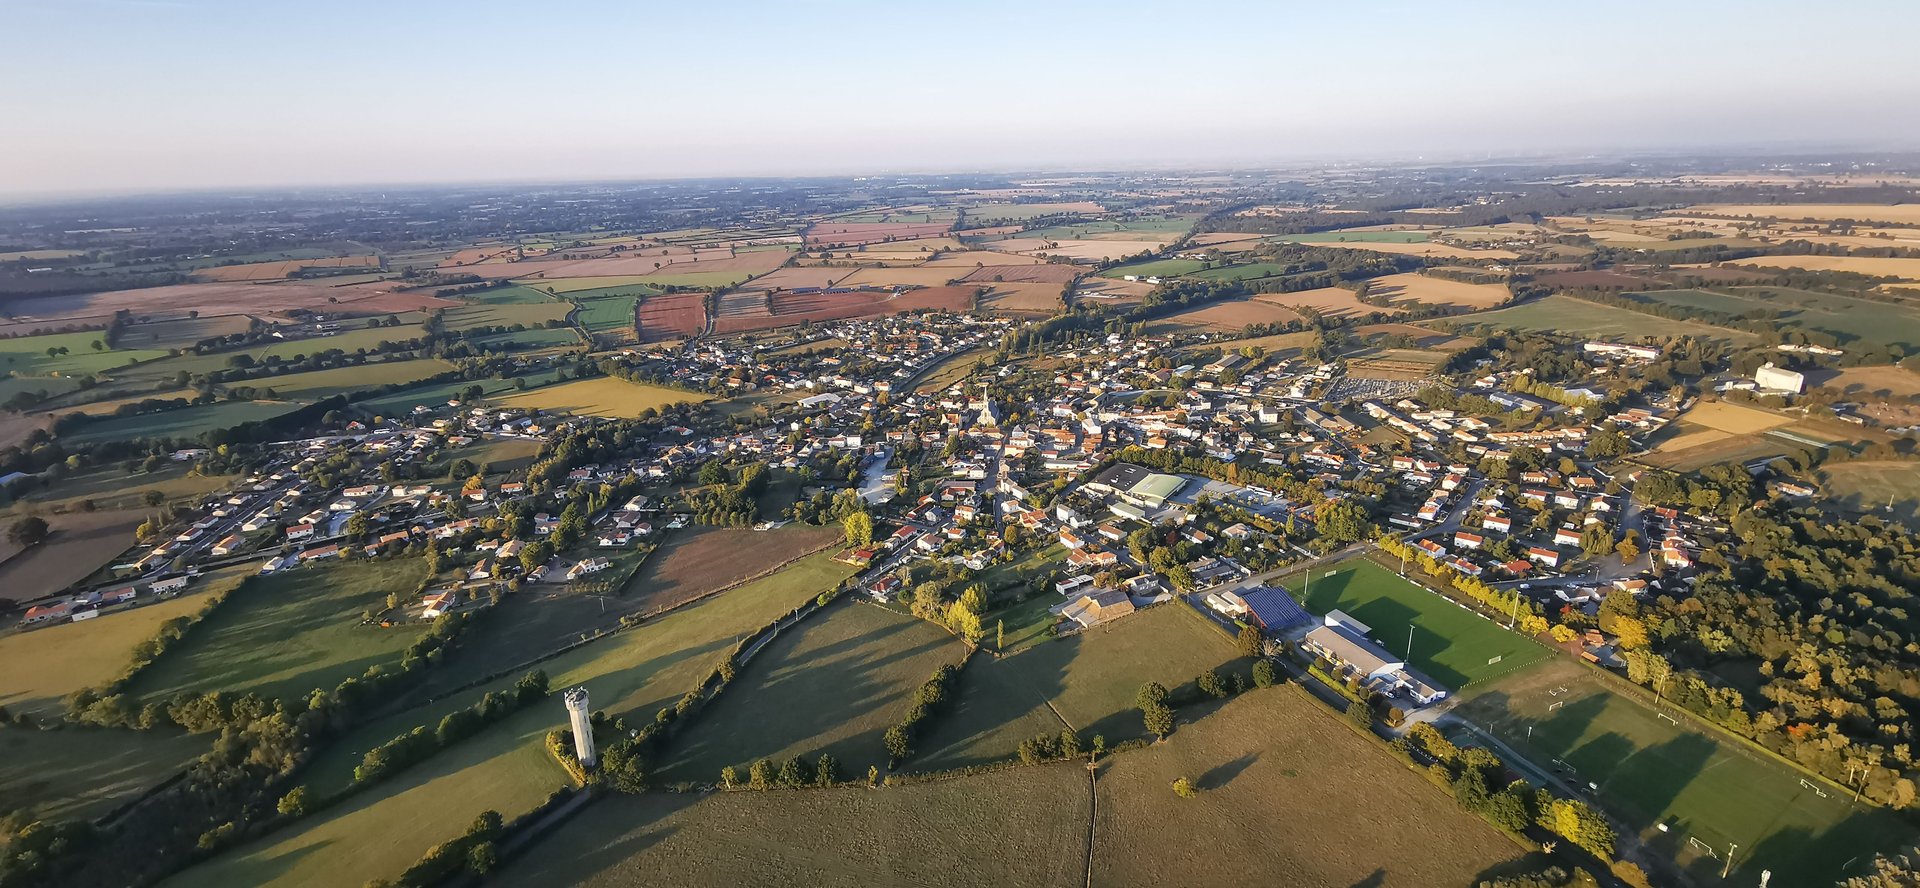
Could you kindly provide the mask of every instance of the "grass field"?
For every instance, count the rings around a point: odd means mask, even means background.
[[[1300,886],[1472,886],[1487,869],[1522,856],[1521,848],[1391,757],[1378,744],[1339,722],[1337,715],[1295,687],[1279,687],[1248,693],[1177,729],[1168,742],[1111,758],[1099,778],[1093,885]],[[1359,837],[1390,834],[1416,823],[1420,840],[1367,842],[1364,848],[1347,844]],[[1182,775],[1197,782],[1202,792],[1194,799],[1179,799],[1168,787]],[[1166,841],[1168,836],[1207,836],[1206,841]]]
[[[397,411],[409,410],[414,406],[444,407],[447,401],[456,398],[470,386],[479,385],[489,395],[515,391],[516,379],[525,379],[530,390],[554,382],[555,371],[543,371],[509,379],[462,380],[416,387],[356,402],[354,406],[378,413],[391,413]]]
[[[0,637],[0,675],[6,675],[5,689],[0,689],[0,705],[13,713],[25,713],[42,719],[62,714],[64,696],[82,688],[103,685],[115,678],[129,663],[133,647],[155,635],[161,622],[195,613],[209,600],[207,594],[186,594],[176,598],[107,614],[82,623],[69,623]],[[240,577],[230,572],[223,576],[202,578],[194,593],[214,592],[236,585]]]
[[[1012,758],[1020,741],[1043,732],[1056,733],[1069,724],[1088,738],[1102,734],[1110,744],[1145,734],[1134,700],[1140,685],[1154,680],[1171,689],[1190,687],[1193,679],[1208,668],[1241,668],[1231,639],[1178,604],[1168,604],[1099,627],[1043,643],[999,659],[977,658],[964,668],[957,683],[957,701],[917,743],[918,753],[906,766],[911,770],[938,770]]]
[[[121,348],[169,349],[190,347],[203,340],[214,337],[247,332],[249,325],[249,316],[234,314],[196,318],[186,317],[152,321],[130,325],[123,329],[116,341]]]
[[[447,329],[456,332],[480,327],[513,325],[540,326],[551,320],[564,320],[573,307],[567,303],[547,300],[543,297],[540,301],[484,304],[448,309],[443,317]]]
[[[858,602],[840,603],[788,629],[767,645],[689,730],[676,737],[658,767],[662,780],[717,783],[721,768],[735,765],[743,777],[754,759],[766,758],[777,764],[797,755],[812,763],[824,752],[833,754],[849,776],[865,773],[869,765],[888,765],[881,735],[904,715],[917,688],[941,665],[960,662],[966,648],[948,632],[916,618]]]
[[[104,346],[107,335],[104,330],[0,339],[0,373],[14,373],[24,376],[82,375],[95,373],[132,363],[166,357],[166,351],[147,349],[94,349],[92,344],[99,342]],[[65,354],[48,355],[47,349],[67,349]]]
[[[536,805],[568,779],[542,748],[544,733],[565,724],[565,711],[557,696],[531,707],[322,814],[186,871],[167,884],[179,886],[354,885],[397,875],[433,845],[459,833],[483,810],[496,809],[509,818]],[[851,572],[823,554],[778,574],[541,663],[555,689],[586,686],[594,707],[616,715],[638,713],[645,717],[695,687],[741,637],[818,594]],[[437,692],[434,702],[361,726],[332,744],[317,757],[303,779],[318,791],[327,794],[345,785],[365,751],[418,725],[435,726],[446,713],[471,705],[488,690],[512,684],[517,674],[490,685],[450,694]],[[506,664],[487,658],[464,668],[450,660],[435,672],[454,684]]]
[[[1269,277],[1284,273],[1288,267],[1284,265],[1267,262],[1252,262],[1248,263],[1219,266],[1195,272],[1187,276],[1195,279],[1215,281],[1234,281],[1251,280]]]
[[[1822,468],[1819,479],[1822,490],[1822,503],[1860,514],[1872,513],[1894,518],[1913,526],[1920,526],[1920,473],[1911,462],[1883,462],[1861,461],[1834,463]],[[1886,510],[1890,502],[1893,510]]]
[[[1295,235],[1283,235],[1273,239],[1282,242],[1308,244],[1347,243],[1390,243],[1399,244],[1422,243],[1428,241],[1433,232],[1424,230],[1361,230],[1341,231],[1332,231]]]
[[[179,440],[197,440],[205,433],[246,423],[273,418],[297,409],[300,405],[287,402],[224,401],[216,403],[136,416],[118,417],[90,422],[61,438],[76,443],[147,438],[167,438]]]
[[[1653,291],[1629,295],[1652,301],[1735,315],[1770,312],[1778,314],[1770,323],[1832,334],[1843,342],[1859,340],[1884,344],[1920,344],[1920,311],[1909,305],[1875,301],[1784,287],[1760,286],[1739,286],[1708,290],[1694,289]]]
[[[965,779],[872,791],[861,788],[696,795],[662,794],[611,797],[593,806],[502,871],[501,882],[598,886],[663,885],[779,885],[857,888],[897,885],[937,885],[946,888],[1078,888],[1083,887],[1090,800],[1085,769],[1072,763],[990,773]]]
[[[489,346],[505,346],[510,344],[514,347],[529,349],[560,349],[581,346],[581,338],[573,327],[554,328],[531,328],[521,331],[487,335],[476,340],[479,344]]]
[[[1147,335],[1162,335],[1175,332],[1194,331],[1229,332],[1239,331],[1250,325],[1277,324],[1301,320],[1303,316],[1291,309],[1267,301],[1248,298],[1235,298],[1209,302],[1151,321],[1146,328]]]
[[[771,531],[757,531],[741,528],[700,527],[677,532],[662,551],[656,553],[620,594],[640,602],[645,610],[675,605],[753,577],[832,542],[841,535],[837,527],[815,527],[797,524]]]
[[[987,351],[983,348],[977,348],[953,355],[927,369],[916,384],[915,390],[921,392],[935,392],[948,387],[970,376],[980,364],[984,363]]]
[[[544,279],[533,279],[524,282],[525,286],[543,293],[549,292],[563,296],[585,291],[596,292],[618,289],[623,292],[632,291],[661,292],[660,288],[649,283],[651,279],[643,276],[628,275],[620,276]]]
[[[679,287],[701,289],[710,289],[734,285],[753,277],[752,271],[728,271],[716,270],[673,273],[662,272],[647,275],[640,282],[659,287]]]
[[[598,377],[589,379],[565,382],[526,391],[491,395],[489,399],[500,406],[529,408],[554,412],[617,418],[638,418],[643,411],[681,402],[700,403],[713,400],[712,396],[656,386],[632,383],[612,377]]]
[[[1565,296],[1550,296],[1515,306],[1454,318],[1457,323],[1490,325],[1494,327],[1563,332],[1599,338],[1628,338],[1690,336],[1702,339],[1743,343],[1753,339],[1752,334],[1695,322],[1667,319],[1630,310],[1592,303]]]
[[[58,592],[115,563],[119,556],[134,545],[136,529],[149,513],[142,510],[75,512],[44,516],[53,532],[45,541],[22,551],[11,539],[0,541],[0,600],[29,600]]]
[[[639,297],[632,295],[613,295],[584,298],[577,294],[569,297],[578,300],[577,322],[590,332],[602,332],[607,330],[633,327],[635,319],[634,309]]]
[[[1198,260],[1184,259],[1157,259],[1121,265],[1099,273],[1100,277],[1119,279],[1129,276],[1147,277],[1151,276],[1170,277],[1191,274],[1205,268],[1207,263]]]
[[[449,363],[433,358],[421,358],[365,364],[253,379],[240,384],[254,387],[261,392],[270,388],[277,398],[312,401],[389,384],[417,382],[453,369]]]
[[[1551,651],[1476,615],[1370,561],[1357,559],[1340,563],[1330,571],[1313,571],[1310,590],[1301,595],[1303,576],[1287,577],[1285,585],[1310,612],[1323,615],[1334,608],[1344,611],[1371,628],[1377,644],[1399,656],[1407,656],[1408,626],[1414,626],[1411,664],[1453,692],[1548,657]]]
[[[175,731],[143,731],[74,727],[53,730],[0,729],[0,801],[0,809],[29,811],[36,817],[52,820],[99,816],[185,768],[210,746],[208,738]]]
[[[387,629],[360,624],[361,611],[381,608],[389,592],[410,593],[424,574],[424,563],[414,558],[375,562],[327,564],[262,576],[237,592],[135,680],[129,690],[137,699],[165,699],[180,692],[195,693],[216,690],[284,698],[302,696],[313,689],[330,688],[374,665],[393,665],[398,654],[425,629],[425,624]]]
[[[542,291],[530,287],[517,285],[496,288],[462,295],[458,298],[477,305],[512,305],[552,303],[552,299]]]
[[[171,462],[152,472],[129,472],[119,464],[104,465],[69,474],[51,486],[37,489],[23,495],[18,502],[35,503],[45,513],[81,510],[83,501],[92,500],[98,510],[104,511],[146,508],[142,501],[147,490],[158,490],[170,501],[199,496],[218,490],[235,480],[233,475],[215,475],[207,476],[192,474],[191,464]],[[24,509],[17,503],[2,512],[17,513]]]
[[[1772,869],[1778,884],[1826,884],[1846,872],[1859,872],[1858,861],[1911,840],[1911,828],[1889,813],[1853,804],[1839,788],[1822,784],[1826,798],[1803,784],[1799,772],[1718,735],[1698,729],[1685,716],[1669,723],[1649,704],[1621,693],[1577,662],[1559,659],[1476,689],[1456,711],[1542,764],[1557,760],[1571,766],[1578,782],[1597,782],[1596,799],[1654,847],[1678,859],[1706,884],[1717,884],[1722,861],[1707,859],[1687,840],[1697,839],[1724,854],[1729,842],[1740,845],[1731,885],[1753,885],[1761,869]],[[1669,832],[1655,830],[1656,823],[1667,824]]]

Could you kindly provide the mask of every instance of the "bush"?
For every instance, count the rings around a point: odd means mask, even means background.
[[[1253,665],[1252,676],[1255,687],[1262,688],[1270,687],[1278,683],[1279,678],[1273,662],[1262,658]]]

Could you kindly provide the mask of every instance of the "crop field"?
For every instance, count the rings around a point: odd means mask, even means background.
[[[1235,331],[1254,324],[1274,324],[1300,320],[1302,316],[1297,312],[1265,301],[1248,298],[1219,300],[1159,318],[1148,324],[1149,335],[1182,330]]]
[[[115,562],[116,558],[135,544],[134,531],[147,516],[145,510],[78,512],[44,516],[52,531],[47,540],[22,552],[12,541],[0,541],[0,600],[26,601],[52,594],[81,581]]]
[[[1414,273],[1402,273],[1375,278],[1370,281],[1369,296],[1383,296],[1393,303],[1410,302],[1480,309],[1492,308],[1512,299],[1509,289],[1499,284],[1474,284]]]
[[[1146,733],[1133,700],[1143,683],[1154,680],[1171,689],[1191,688],[1193,679],[1207,668],[1242,669],[1233,640],[1180,604],[1167,604],[1103,625],[1039,644],[999,659],[976,658],[963,669],[957,683],[956,701],[917,742],[917,754],[906,766],[911,770],[939,770],[1012,758],[1020,741],[1042,732],[1059,732],[1062,717],[1086,738],[1101,734],[1111,744]]]
[[[106,347],[106,331],[73,332],[0,339],[0,373],[10,372],[23,376],[83,375],[96,373],[132,363],[165,357],[167,352],[150,348],[120,349]],[[49,349],[57,350],[65,349],[65,353],[48,354]],[[94,343],[100,343],[101,349],[94,349]]]
[[[1661,338],[1685,335],[1702,339],[1744,343],[1754,338],[1746,332],[1689,321],[1674,320],[1563,296],[1555,295],[1513,306],[1454,319],[1459,323],[1492,325],[1495,329],[1513,328],[1525,330],[1570,331],[1597,338]]]
[[[1410,886],[1472,885],[1486,869],[1519,858],[1524,850],[1388,754],[1380,745],[1339,722],[1339,716],[1297,688],[1289,686],[1250,692],[1179,728],[1168,742],[1111,757],[1099,776],[1093,883],[1099,885],[1305,886]],[[1418,823],[1419,842],[1380,842],[1339,854],[1354,837],[1389,835]],[[1168,787],[1182,776],[1196,781],[1202,791],[1195,799],[1180,799]],[[1202,836],[1206,841],[1165,841],[1166,836]]]
[[[212,282],[119,290],[76,296],[34,297],[11,302],[13,315],[52,319],[113,314],[123,308],[139,316],[159,311],[178,312],[197,310],[204,316],[271,313],[295,309],[363,314],[381,314],[458,306],[459,302],[427,295],[424,291],[401,291],[397,282],[336,286],[323,282],[294,282],[267,284]]]
[[[176,731],[138,731],[70,726],[52,730],[13,728],[0,731],[0,794],[9,810],[24,810],[49,820],[100,816],[182,770],[210,748],[209,738]]]
[[[118,346],[124,349],[136,348],[164,350],[190,347],[205,339],[247,332],[251,319],[244,315],[224,315],[222,316],[193,318],[187,317],[151,321],[127,326],[116,339]]]
[[[1688,208],[1680,213],[1716,217],[1830,221],[1841,220],[1911,224],[1920,224],[1920,205],[1849,204],[1758,204],[1754,205],[1699,205]]]
[[[840,534],[837,527],[814,527],[797,524],[769,531],[704,527],[680,531],[638,571],[621,595],[641,603],[640,609],[646,611],[678,605],[761,574],[832,543]]]
[[[970,273],[965,269],[937,267],[932,268],[910,267],[866,267],[857,270],[839,282],[838,286],[849,287],[863,287],[943,286],[951,282],[965,277]],[[1022,268],[1030,268],[1036,266],[1018,266]]]
[[[378,362],[247,380],[237,385],[250,385],[263,392],[270,389],[277,398],[301,401],[313,401],[384,385],[414,383],[453,370],[450,364],[435,358],[420,358]]]
[[[1641,299],[1703,309],[1738,316],[1754,312],[1773,312],[1780,316],[1770,323],[1831,333],[1843,342],[1855,340],[1902,345],[1920,343],[1920,307],[1782,287],[1741,286],[1712,290],[1669,290],[1632,294]]]
[[[859,602],[845,602],[785,630],[748,663],[725,693],[705,710],[696,724],[675,738],[658,765],[662,780],[717,783],[721,768],[734,765],[743,776],[753,760],[763,758],[779,763],[797,755],[812,763],[824,752],[833,754],[849,776],[865,773],[869,765],[888,765],[881,735],[904,715],[918,687],[941,665],[961,662],[967,649],[951,634],[920,619]]]
[[[1911,527],[1920,525],[1920,473],[1911,462],[1856,461],[1831,464],[1820,469],[1819,483],[1822,489],[1823,503],[1856,514],[1876,514],[1900,520]]]
[[[528,408],[562,413],[631,419],[639,417],[644,411],[678,403],[702,403],[714,399],[710,395],[629,382],[613,377],[596,377],[590,379],[570,381],[528,390],[490,396],[489,400],[502,406]]]
[[[1354,290],[1338,287],[1325,287],[1286,293],[1275,293],[1261,294],[1253,297],[1256,301],[1292,309],[1309,309],[1330,317],[1341,317],[1371,314],[1377,312],[1391,315],[1402,313],[1405,309],[1392,306],[1375,306],[1361,302]]]
[[[1623,691],[1579,663],[1562,658],[1476,689],[1455,711],[1541,764],[1564,762],[1575,782],[1597,782],[1596,799],[1656,849],[1674,856],[1706,884],[1751,885],[1765,868],[1784,884],[1825,883],[1848,871],[1847,865],[1911,840],[1911,828],[1884,811],[1854,805],[1839,787],[1807,779],[1789,766],[1706,729],[1680,714],[1669,721],[1650,702]],[[1732,879],[1723,883],[1717,879],[1723,861],[1706,858],[1689,840],[1697,840],[1723,853],[1731,842],[1739,845]]]
[[[1207,263],[1199,260],[1185,259],[1156,259],[1117,266],[1098,273],[1100,277],[1120,279],[1130,275],[1141,277],[1155,276],[1164,277],[1175,277],[1194,273],[1206,267]]]
[[[1920,281],[1920,259],[1841,256],[1795,256],[1765,256],[1731,261],[1725,264],[1766,268],[1797,269],[1812,271],[1836,271],[1886,277],[1895,277],[1907,281]]]
[[[1793,420],[1771,412],[1724,401],[1702,401],[1680,416],[1678,420],[1735,435],[1760,433],[1789,424]]]
[[[1375,252],[1457,260],[1512,260],[1518,258],[1518,254],[1505,249],[1477,248],[1465,248],[1437,242],[1357,241],[1317,241],[1311,246],[1339,249],[1361,249]]]
[[[1141,240],[1055,240],[1052,247],[1041,245],[1024,251],[1036,256],[1062,257],[1078,261],[1107,261],[1163,249],[1175,237],[1169,236],[1163,239]]]
[[[617,290],[624,292],[639,292],[643,289],[651,294],[660,292],[659,288],[648,283],[646,275],[624,275],[593,277],[546,279],[539,279],[523,282],[524,286],[539,292],[562,296],[586,291]]]
[[[104,684],[113,678],[126,666],[134,646],[154,636],[161,622],[196,612],[206,599],[197,595],[184,596],[118,612],[109,612],[83,623],[69,623],[0,636],[0,674],[7,675],[7,685],[0,693],[0,705],[13,713],[24,713],[39,718],[58,717],[63,711],[63,697],[79,688]]]
[[[387,561],[310,566],[255,578],[226,601],[135,680],[128,692],[138,699],[163,700],[181,692],[196,693],[217,690],[284,698],[299,697],[315,689],[330,688],[374,665],[394,665],[400,652],[425,630],[425,623],[384,629],[361,624],[362,611],[383,609],[388,592],[410,593],[424,574],[424,563],[414,558]]]
[[[984,204],[965,208],[964,212],[969,223],[1025,222],[1039,217],[1070,214],[1097,214],[1106,211],[1100,204],[1090,201],[1064,203]]]
[[[502,303],[478,305],[447,310],[444,316],[446,328],[452,331],[462,331],[480,327],[524,325],[539,326],[551,321],[564,320],[573,306],[566,303],[546,300],[537,302]]]
[[[1045,264],[988,265],[976,268],[962,278],[964,283],[976,284],[1006,282],[1015,283],[1041,283],[1066,284],[1081,276],[1085,272],[1073,265]]]
[[[1451,357],[1448,353],[1414,349],[1362,349],[1347,356],[1349,376],[1356,378],[1417,381],[1432,375]]]
[[[259,282],[281,280],[293,277],[306,268],[361,268],[378,269],[381,258],[371,255],[301,259],[208,267],[195,270],[194,276],[208,281],[229,282]]]
[[[1090,798],[1085,770],[1077,764],[1065,763],[995,772],[962,779],[869,791],[862,786],[827,790],[614,796],[594,805],[509,864],[499,876],[504,883],[536,882],[609,888],[639,884],[704,885],[803,885],[824,888],[868,888],[885,885],[937,885],[949,888],[1081,888],[1084,884]]]
[[[1453,692],[1551,656],[1550,650],[1481,617],[1369,560],[1353,559],[1327,571],[1314,571],[1309,589],[1302,596],[1303,576],[1289,576],[1284,586],[1311,612],[1321,615],[1338,608],[1371,627],[1376,643],[1398,656],[1408,656],[1408,627],[1413,626],[1411,664]]]
[[[823,222],[810,227],[805,234],[805,244],[808,248],[852,246],[896,240],[904,240],[942,235],[951,229],[952,223]]]
[[[1057,313],[1064,308],[1061,296],[1063,289],[1061,285],[1042,283],[1001,283],[990,285],[990,290],[979,298],[982,309],[1014,313]]]
[[[617,295],[582,298],[577,295],[571,298],[578,300],[577,322],[590,332],[601,332],[617,329],[631,329],[635,322],[635,307],[639,297],[632,295]]]

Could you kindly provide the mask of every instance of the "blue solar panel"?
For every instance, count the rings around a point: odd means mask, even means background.
[[[1271,633],[1315,622],[1317,618],[1306,611],[1282,588],[1263,586],[1241,592],[1241,596],[1261,624]]]

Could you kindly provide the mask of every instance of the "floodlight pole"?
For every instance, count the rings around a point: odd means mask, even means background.
[[[1724,865],[1721,877],[1724,880],[1728,876],[1734,857],[1735,850],[1738,848],[1737,844],[1730,843],[1728,855]]]
[[[1411,661],[1412,644],[1414,629],[1414,625],[1410,623],[1408,634],[1408,639],[1406,647],[1406,660]]]

